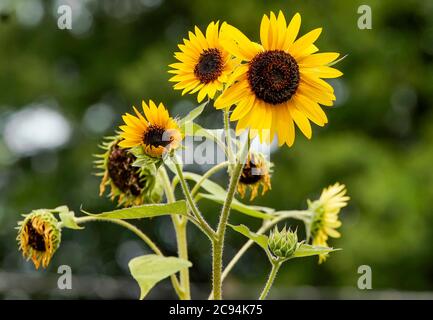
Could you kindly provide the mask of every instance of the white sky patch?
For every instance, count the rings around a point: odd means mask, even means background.
[[[71,134],[71,126],[64,116],[57,111],[42,105],[33,105],[12,114],[6,121],[3,134],[5,142],[10,151],[19,156],[24,156],[33,155],[43,150],[55,149],[65,144],[69,141]]]

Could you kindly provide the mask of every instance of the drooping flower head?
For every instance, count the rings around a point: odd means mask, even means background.
[[[179,147],[182,139],[182,135],[176,120],[170,117],[168,112],[162,103],[157,106],[151,99],[147,105],[143,100],[142,105],[144,116],[133,106],[136,116],[126,113],[122,118],[126,124],[119,127],[123,131],[119,134],[123,138],[118,145],[123,148],[129,148],[141,146],[144,153],[151,157],[160,158],[166,153]]]
[[[39,209],[31,212],[30,214],[24,215],[24,219],[18,223],[18,233],[17,238],[19,249],[27,260],[31,259],[37,270],[41,265],[45,269],[49,264],[51,259],[60,244],[61,238],[61,230],[58,221],[50,210],[46,209]]]
[[[272,164],[268,162],[263,154],[254,152],[250,152],[247,158],[241,174],[237,188],[240,195],[244,198],[248,189],[250,190],[250,201],[254,200],[254,199],[258,194],[261,186],[262,190],[262,195],[264,195],[267,191],[271,189],[271,168]]]
[[[103,171],[97,174],[102,176],[100,187],[100,195],[103,195],[107,187],[109,187],[109,196],[113,202],[117,198],[118,205],[126,207],[134,205],[141,205],[147,203],[157,203],[161,200],[162,194],[162,187],[155,177],[155,168],[153,165],[137,167],[133,165],[137,158],[128,150],[120,147],[119,143],[123,139],[117,136],[115,137],[109,137],[102,143],[101,148],[106,151],[102,155],[97,155],[98,160],[95,161],[96,167]]]
[[[250,41],[243,33],[231,25],[224,23],[221,27],[221,43],[230,53],[246,62],[235,69],[229,81],[233,84],[224,91],[215,102],[215,107],[219,109],[237,105],[231,116],[232,121],[238,121],[236,129],[238,134],[249,127],[251,136],[259,135],[262,141],[270,142],[276,134],[280,146],[285,143],[289,146],[293,145],[295,137],[295,124],[308,139],[312,137],[311,121],[322,127],[328,122],[327,117],[319,104],[326,106],[332,106],[335,99],[334,90],[324,79],[339,77],[343,73],[327,65],[338,58],[339,53],[315,53],[319,50],[314,44],[323,29],[319,28],[313,30],[296,40],[301,24],[301,17],[297,12],[288,25],[281,10],[277,17],[272,11],[269,17],[264,14],[260,28],[260,34],[261,44]]]
[[[219,22],[210,22],[204,35],[197,26],[194,33],[189,31],[189,39],[184,39],[184,44],[177,45],[182,52],[175,52],[175,57],[179,62],[168,65],[173,69],[168,72],[175,74],[169,81],[176,82],[173,89],[182,90],[182,95],[188,93],[193,94],[198,92],[197,99],[199,103],[207,96],[213,100],[216,92],[222,91],[224,84],[228,81],[228,76],[233,70],[235,64],[231,56],[220,43],[220,39]]]
[[[346,194],[347,191],[345,185],[337,183],[324,189],[319,199],[313,202],[309,202],[309,209],[313,214],[309,228],[311,241],[313,245],[328,247],[328,237],[339,238],[341,235],[336,229],[340,227],[342,223],[339,219],[339,215],[341,208],[345,207],[350,199]],[[319,263],[325,262],[327,255],[325,254],[319,256]]]

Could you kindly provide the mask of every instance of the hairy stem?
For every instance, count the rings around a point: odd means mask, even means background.
[[[179,215],[171,215],[172,220],[176,235],[178,254],[179,258],[186,260],[188,260],[187,231],[187,218]],[[171,186],[171,183],[166,170],[164,167],[161,167],[159,171],[168,203],[171,203],[175,201],[175,197],[174,192]],[[185,268],[180,271],[180,284],[183,290],[183,299],[187,300],[191,300],[190,291],[189,268]]]
[[[208,237],[209,237],[212,241],[215,235],[215,232],[209,225],[202,215],[197,206],[192,196],[187,183],[184,177],[181,165],[180,165],[178,160],[172,157],[173,163],[175,164],[176,172],[182,187],[183,192],[190,209],[199,222],[202,229]]]
[[[233,153],[231,136],[230,127],[229,112],[229,108],[225,108],[227,109],[224,109],[224,126],[225,134],[227,149],[227,153],[228,159],[230,166],[234,164],[235,160],[234,153]]]
[[[129,230],[135,234],[148,245],[148,246],[154,253],[159,255],[164,256],[162,252],[158,247],[148,236],[135,226],[126,221],[118,219],[114,219],[92,216],[87,216],[85,217],[80,217],[74,219],[77,224],[83,224],[89,222],[110,222],[121,226]],[[179,282],[175,275],[173,275],[170,277],[174,290],[180,299],[184,294]]]
[[[210,177],[217,172],[225,168],[230,164],[228,163],[230,162],[226,161],[216,165],[207,171],[197,183],[196,183],[191,191],[192,198],[193,197],[194,197],[199,190],[204,181]]]
[[[281,221],[289,218],[293,218],[302,220],[307,217],[310,213],[306,210],[295,210],[291,211],[288,211],[284,214],[277,216],[273,219],[264,221],[263,225],[255,233],[260,235],[265,233],[272,227]],[[222,281],[226,280],[225,279],[240,259],[250,247],[254,244],[254,240],[248,240],[241,248],[231,260],[228,264],[224,270],[222,274]],[[212,291],[208,298],[209,299],[213,299],[213,293]]]
[[[278,271],[282,264],[281,262],[277,261],[271,261],[272,265],[272,268],[265,286],[259,298],[259,300],[264,300],[268,294],[277,275]]]
[[[232,203],[243,168],[245,159],[249,149],[249,140],[243,148],[239,157],[238,161],[234,167],[231,176],[228,188],[227,196],[223,206],[219,221],[215,239],[214,239],[212,247],[213,251],[212,263],[213,275],[212,281],[213,285],[214,299],[218,300],[222,300],[222,262],[224,243],[225,233]]]

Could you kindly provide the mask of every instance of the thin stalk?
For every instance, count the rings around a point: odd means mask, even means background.
[[[202,215],[197,206],[192,196],[187,183],[184,177],[183,173],[182,168],[178,161],[173,156],[173,163],[175,164],[176,172],[182,187],[183,192],[185,196],[187,202],[193,214],[197,219],[206,235],[212,240],[215,236],[215,231],[211,228]]]
[[[121,226],[129,230],[135,234],[148,245],[148,246],[156,255],[164,256],[162,252],[158,247],[148,236],[135,226],[126,221],[118,219],[114,219],[92,216],[88,216],[84,217],[80,217],[74,219],[77,224],[81,224],[89,222],[110,222]],[[174,290],[180,299],[184,294],[179,282],[175,275],[173,275],[170,277]]]
[[[226,108],[225,110],[224,108],[224,116],[223,114],[224,120],[224,126],[226,142],[228,159],[230,166],[234,164],[235,163],[235,159],[232,147],[231,133],[230,130],[229,110],[229,108]]]
[[[208,170],[197,183],[196,183],[191,191],[192,198],[193,197],[194,197],[199,190],[204,181],[210,177],[217,172],[225,168],[229,165],[229,162],[227,161],[221,163],[216,165]]]
[[[272,268],[265,286],[259,298],[259,300],[264,300],[268,294],[277,275],[278,271],[282,264],[282,262],[278,261],[271,261],[272,265]]]
[[[222,262],[223,252],[225,233],[232,203],[243,168],[245,159],[249,149],[249,141],[247,141],[240,154],[238,161],[233,169],[228,188],[227,196],[222,209],[215,238],[212,245],[213,253],[212,261],[213,275],[212,281],[213,285],[214,298],[217,300],[222,300]]]
[[[186,260],[188,260],[187,231],[187,218],[179,215],[171,215],[172,220],[175,231],[177,243],[178,253],[179,258]],[[171,184],[169,177],[165,168],[161,167],[159,171],[168,203],[171,203],[175,201],[175,196]],[[190,287],[189,268],[185,268],[180,271],[180,284],[183,290],[183,299],[187,300],[191,300],[190,291]]]

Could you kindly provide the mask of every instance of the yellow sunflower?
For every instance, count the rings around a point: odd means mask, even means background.
[[[50,210],[44,209],[33,210],[30,214],[24,215],[24,221],[18,222],[18,234],[17,239],[19,248],[27,260],[31,259],[37,270],[42,264],[42,268],[46,268],[55,252],[58,248],[61,240],[61,230],[58,225],[58,222]]]
[[[270,168],[272,164],[267,162],[263,154],[251,152],[248,156],[247,160],[243,168],[238,184],[237,189],[241,197],[244,198],[247,191],[249,189],[251,193],[250,196],[250,201],[254,200],[258,193],[261,185],[262,189],[261,195],[264,195],[267,191],[271,189],[271,183]]]
[[[341,208],[345,207],[350,199],[346,194],[347,191],[345,185],[337,183],[324,189],[319,199],[309,203],[309,209],[313,214],[310,225],[310,237],[313,245],[328,247],[327,243],[328,237],[338,238],[342,235],[336,230],[342,224],[338,216],[340,212]],[[319,256],[319,263],[320,263],[326,260],[327,254],[323,254]]]
[[[151,99],[147,105],[143,100],[142,105],[144,116],[133,106],[136,116],[127,113],[121,118],[125,121],[125,125],[120,126],[121,131],[120,136],[124,139],[117,144],[123,148],[130,148],[138,146],[142,147],[145,154],[152,157],[159,158],[166,152],[178,148],[183,138],[176,120],[170,117],[168,112],[162,103],[157,106]]]
[[[208,26],[204,35],[197,26],[194,33],[189,31],[189,39],[184,39],[184,44],[177,45],[182,52],[176,52],[174,56],[179,61],[168,66],[174,68],[168,72],[175,75],[169,80],[176,83],[173,89],[182,90],[182,95],[188,93],[193,94],[198,92],[197,99],[199,103],[207,96],[213,99],[217,91],[222,91],[223,87],[232,71],[235,65],[231,55],[227,52],[221,44],[219,38],[219,22],[211,22]]]
[[[323,30],[319,28],[313,30],[296,40],[301,24],[301,17],[297,12],[288,25],[281,10],[277,17],[272,11],[269,17],[264,14],[260,28],[260,34],[261,44],[253,43],[240,31],[231,25],[224,23],[221,27],[220,43],[233,55],[246,62],[235,69],[229,81],[233,84],[222,93],[215,102],[215,107],[219,109],[237,105],[231,116],[232,121],[238,120],[236,130],[238,134],[250,127],[252,137],[259,135],[261,140],[269,143],[277,133],[279,146],[285,143],[289,146],[293,145],[295,137],[295,124],[308,139],[312,137],[311,121],[322,127],[328,122],[326,115],[319,104],[326,106],[332,106],[335,99],[334,90],[323,78],[335,78],[341,76],[341,72],[327,65],[337,59],[339,54],[334,52],[316,53],[318,49],[314,44]]]

